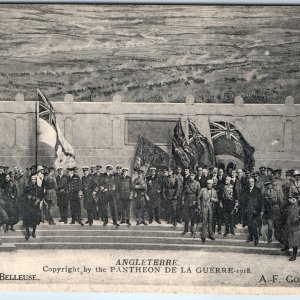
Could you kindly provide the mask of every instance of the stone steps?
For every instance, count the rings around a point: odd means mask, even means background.
[[[136,225],[128,226],[124,223],[119,227],[113,226],[111,223],[103,227],[102,222],[96,221],[93,226],[82,226],[78,224],[73,225],[58,223],[53,226],[46,224],[39,225],[37,229],[37,238],[33,239],[32,237],[27,241],[24,239],[25,231],[21,223],[15,225],[16,232],[11,231],[1,234],[2,248],[1,246],[0,251],[6,251],[22,249],[107,249],[148,250],[201,251],[212,251],[261,254],[268,254],[281,255],[280,245],[277,241],[269,244],[265,242],[265,235],[266,229],[264,225],[263,229],[263,235],[259,244],[255,247],[253,243],[246,243],[247,229],[240,226],[236,227],[236,235],[231,235],[225,236],[216,234],[216,240],[207,239],[205,243],[201,242],[199,231],[194,238],[189,233],[182,235],[183,226],[179,224],[175,227],[169,224],[164,223],[160,225],[154,223],[148,226],[141,225],[137,226]]]

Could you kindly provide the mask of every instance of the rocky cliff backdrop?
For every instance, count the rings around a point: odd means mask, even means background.
[[[247,103],[283,103],[285,97],[292,94],[295,98],[296,103],[300,103],[299,93],[300,25],[300,6],[191,6],[99,5],[7,5],[1,4],[0,12],[0,100],[13,100],[16,93],[24,93],[26,101],[35,99],[36,87],[40,88],[54,101],[61,101],[66,93],[74,94],[74,101],[111,101],[114,94],[121,94],[123,101],[150,102],[184,102],[186,95],[193,95],[196,102],[215,102],[232,103],[235,96],[242,95]]]

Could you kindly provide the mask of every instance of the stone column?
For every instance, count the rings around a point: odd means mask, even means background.
[[[288,96],[285,100],[285,106],[287,110],[286,110],[285,114],[282,118],[282,122],[284,122],[284,131],[283,135],[284,147],[284,151],[293,151],[293,123],[297,121],[297,120],[294,109],[294,99],[292,96]]]

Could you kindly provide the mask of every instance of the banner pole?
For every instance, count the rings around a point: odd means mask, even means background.
[[[37,97],[35,101],[35,124],[36,129],[35,146],[35,164],[37,168],[38,165],[38,115],[39,111],[38,106],[38,94],[37,92]]]

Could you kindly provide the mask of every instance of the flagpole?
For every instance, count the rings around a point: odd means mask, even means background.
[[[37,92],[37,97],[35,101],[35,124],[36,130],[35,147],[35,164],[37,168],[38,165],[38,111],[39,113],[38,104],[38,94]]]

